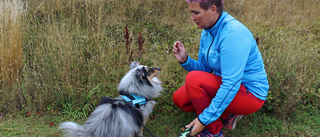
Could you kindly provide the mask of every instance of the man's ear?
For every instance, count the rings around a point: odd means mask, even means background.
[[[213,15],[216,13],[217,13],[217,7],[214,5],[213,5],[207,10],[210,10],[212,16]]]

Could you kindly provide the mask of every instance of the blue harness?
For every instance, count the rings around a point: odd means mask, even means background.
[[[128,102],[137,108],[140,108],[140,106],[146,104],[149,99],[148,99],[144,97],[132,94],[127,93],[122,91],[119,92],[123,99],[127,102]]]

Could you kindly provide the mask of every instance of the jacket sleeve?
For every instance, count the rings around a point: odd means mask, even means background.
[[[208,65],[206,64],[208,63],[203,62],[203,59],[205,55],[201,53],[202,49],[202,48],[201,45],[199,51],[198,56],[198,60],[195,60],[193,59],[189,56],[188,55],[187,61],[181,64],[182,67],[188,71],[189,71],[189,72],[194,70],[203,71],[207,72],[212,73],[212,69],[210,69]],[[206,32],[203,30],[201,35],[201,39],[202,39]],[[200,41],[200,45],[202,44]]]
[[[207,125],[218,119],[234,98],[239,90],[244,72],[245,67],[251,50],[252,42],[250,38],[246,35],[242,33],[236,32],[229,33],[227,34],[223,34],[220,41],[221,42],[220,47],[220,56],[221,68],[222,84],[218,90],[217,94],[212,100],[210,105],[199,115],[199,119],[202,124]]]

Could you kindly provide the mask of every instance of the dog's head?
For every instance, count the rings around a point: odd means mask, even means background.
[[[140,82],[146,84],[150,86],[153,86],[151,82],[156,83],[154,84],[159,84],[158,81],[153,81],[153,77],[154,78],[159,74],[161,69],[158,67],[150,68],[146,66],[139,65],[139,62],[135,61],[131,63],[130,68],[131,70],[135,70],[133,71],[132,71],[139,81]]]
[[[135,61],[131,63],[129,72],[123,77],[118,86],[118,91],[122,91],[127,92],[131,94],[134,94],[146,97],[147,98],[151,98],[158,97],[163,88],[162,89],[161,83],[157,77],[156,77],[160,72],[160,68],[158,67],[153,67],[153,68],[146,66],[140,65],[139,62]]]

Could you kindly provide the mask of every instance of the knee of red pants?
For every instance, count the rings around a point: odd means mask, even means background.
[[[203,96],[204,95],[200,92],[200,88],[201,80],[198,79],[202,76],[199,76],[204,72],[200,71],[192,71],[188,73],[186,77],[185,83],[186,89],[189,89],[185,91],[187,92],[186,93],[190,96],[188,97],[195,98],[202,98]]]
[[[174,93],[172,97],[172,99],[175,105],[181,109],[182,110],[186,112],[195,112],[195,109],[190,100],[187,94],[186,95],[185,87],[183,86],[181,87],[175,92]]]
[[[199,74],[203,72],[201,71],[192,71],[188,73],[186,77],[185,82],[186,84],[191,83],[193,83],[193,80],[195,80],[195,78],[199,77]]]
[[[175,105],[180,108],[182,107],[182,102],[183,101],[179,100],[179,93],[177,93],[177,91],[173,93],[172,99]]]
[[[186,78],[185,84],[186,86],[187,92],[190,98],[201,98],[207,95],[208,95],[212,98],[214,97],[221,84],[222,84],[221,79],[222,79],[221,77],[207,72],[201,71],[192,71],[190,72],[189,72]],[[200,90],[202,89],[207,92],[205,93],[204,93]]]

